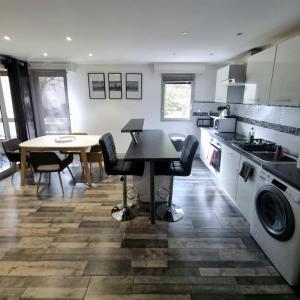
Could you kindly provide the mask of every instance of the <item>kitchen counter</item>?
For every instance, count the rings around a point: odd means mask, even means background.
[[[297,168],[295,164],[275,164],[277,163],[272,164],[268,163],[269,164],[264,164],[263,163],[262,168],[269,172],[293,187],[299,190],[300,190],[300,169]]]
[[[209,128],[200,128],[206,131],[211,135],[211,137],[215,138],[227,146],[236,151],[253,162],[259,165],[264,169],[290,185],[295,188],[300,190],[300,170],[296,168],[296,164],[267,163],[262,162],[259,158],[257,158],[246,151],[234,145],[233,142],[234,139],[246,139],[246,137],[242,135],[234,133],[216,133],[213,129]]]
[[[246,151],[234,145],[233,142],[235,140],[246,140],[246,137],[240,134],[236,133],[216,133],[214,129],[210,128],[201,128],[201,130],[204,130],[208,132],[212,138],[215,138],[237,152],[243,155],[249,159],[250,160],[259,165],[262,165],[262,161],[252,155]]]

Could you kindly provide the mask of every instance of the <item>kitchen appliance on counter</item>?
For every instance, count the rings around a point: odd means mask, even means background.
[[[228,118],[230,115],[230,105],[225,105],[227,106],[221,106],[217,108],[219,115],[220,118]]]
[[[204,116],[197,118],[197,127],[211,127],[212,121],[211,121],[212,119],[208,116]]]
[[[298,220],[300,219],[300,191],[290,186],[270,173],[263,170],[259,173],[255,202],[255,207],[252,219],[252,223],[250,223],[250,231],[254,238],[277,269],[290,285],[294,286],[300,284],[300,258],[299,254],[300,242],[300,224]]]
[[[226,118],[215,117],[211,117],[212,121],[212,128],[218,133],[231,133],[235,132],[236,126],[236,118],[232,117]]]

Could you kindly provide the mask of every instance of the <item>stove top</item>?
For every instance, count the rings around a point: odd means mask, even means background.
[[[262,139],[254,139],[252,143],[249,143],[245,140],[234,140],[234,145],[235,145],[242,149],[246,151],[272,151],[272,152],[276,150],[276,144],[273,142]]]

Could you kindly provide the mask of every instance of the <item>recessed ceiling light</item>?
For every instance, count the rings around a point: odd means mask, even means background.
[[[91,57],[94,55],[91,53],[88,54],[90,58]]]
[[[68,42],[72,41],[72,40],[71,36],[66,36],[66,41],[68,41]]]
[[[4,37],[3,35],[3,39],[8,41],[12,39],[8,36],[6,34]]]
[[[243,34],[243,32],[239,32],[235,34],[238,36],[242,36]]]
[[[49,55],[47,54],[49,53],[45,52],[44,51],[43,56],[47,57]]]
[[[185,36],[190,34],[188,33],[190,32],[182,32],[181,34]]]

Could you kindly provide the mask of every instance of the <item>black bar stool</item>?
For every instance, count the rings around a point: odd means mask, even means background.
[[[156,210],[156,214],[159,219],[170,222],[175,222],[180,220],[183,216],[183,209],[176,205],[172,203],[173,185],[173,176],[190,176],[193,160],[199,144],[195,136],[190,135],[186,138],[181,155],[180,161],[174,161],[167,163],[155,163],[154,174],[159,175],[171,176],[168,201],[166,204],[164,203],[158,206]]]
[[[120,221],[124,221],[133,219],[137,214],[137,210],[135,206],[127,201],[127,175],[131,175],[142,176],[144,171],[144,163],[138,163],[117,158],[116,149],[114,142],[113,137],[110,133],[106,133],[100,138],[99,143],[103,154],[104,164],[107,175],[120,175],[122,176],[121,180],[123,181],[123,202],[112,209],[112,216],[115,220]]]

